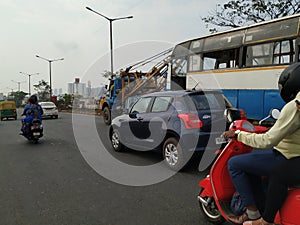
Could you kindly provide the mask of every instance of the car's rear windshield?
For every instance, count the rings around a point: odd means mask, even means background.
[[[192,94],[185,96],[184,97],[184,101],[190,106],[188,107],[195,108],[196,110],[200,110],[219,109],[224,109],[224,107],[228,108],[228,102],[226,101],[225,100],[222,94],[212,93],[202,93],[204,94],[194,93],[196,94]]]
[[[56,105],[53,103],[40,103],[41,106],[50,106],[54,107]]]

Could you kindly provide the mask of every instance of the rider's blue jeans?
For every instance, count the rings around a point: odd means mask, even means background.
[[[257,202],[262,199],[263,193],[261,178],[263,176],[269,176],[274,166],[281,162],[288,160],[280,153],[274,149],[269,149],[267,150],[256,150],[250,153],[246,154],[238,155],[231,158],[228,162],[228,168],[230,175],[235,187],[237,192],[239,192],[241,198],[245,205],[245,206],[256,205],[263,210],[263,202]]]

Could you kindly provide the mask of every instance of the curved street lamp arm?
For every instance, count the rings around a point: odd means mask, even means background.
[[[94,10],[89,7],[87,7],[85,8],[101,16],[110,21],[112,20],[112,19]]]
[[[110,19],[113,21],[125,19],[130,19],[134,17],[132,16],[129,16],[125,17],[121,17]]]

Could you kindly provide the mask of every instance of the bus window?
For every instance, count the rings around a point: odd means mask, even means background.
[[[204,61],[203,70],[223,69],[228,68],[234,68],[238,67],[239,51],[239,49],[230,49],[228,50],[219,51],[215,52],[207,53],[204,54],[203,63]]]
[[[172,60],[171,73],[171,84],[170,88],[173,90],[181,90],[186,88],[186,84],[187,66],[187,61],[186,57],[181,57],[183,58],[176,58]]]
[[[274,53],[273,64],[287,64],[295,61],[295,50],[294,52],[295,46],[295,40],[285,40],[283,41],[275,42],[274,49]]]
[[[264,65],[268,65],[272,64],[273,54],[273,47],[274,43],[265,43],[267,44],[262,44],[250,46],[247,47],[246,60],[246,66],[253,66]]]
[[[179,58],[177,59],[173,59],[172,62],[172,76],[176,76],[185,77],[187,73],[187,60],[184,58]]]
[[[217,60],[214,58],[206,57],[204,55],[203,64],[203,70],[212,70],[216,67],[215,66]]]
[[[189,71],[200,71],[201,69],[201,59],[200,54],[196,54],[198,55],[190,55],[189,58],[189,63],[190,61],[189,67]]]

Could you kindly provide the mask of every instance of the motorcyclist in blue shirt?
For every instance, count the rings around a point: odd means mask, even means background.
[[[22,119],[22,124],[21,133],[23,136],[26,132],[26,128],[27,128],[29,124],[31,124],[33,120],[38,120],[42,121],[42,118],[43,110],[39,104],[38,105],[38,100],[36,95],[32,95],[28,100],[28,102],[25,106],[22,115],[26,117]]]

